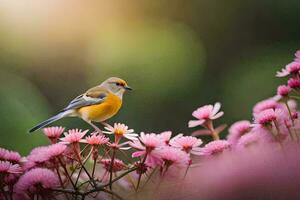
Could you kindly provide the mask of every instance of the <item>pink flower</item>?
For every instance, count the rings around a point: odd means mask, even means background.
[[[294,78],[290,78],[288,81],[288,86],[291,88],[299,88],[300,86],[300,80]]]
[[[201,153],[202,155],[207,156],[216,155],[221,153],[226,150],[230,148],[230,143],[228,141],[224,140],[216,140],[207,144],[202,148]]]
[[[153,154],[153,150],[154,150],[157,148],[164,146],[165,143],[164,142],[159,135],[153,134],[155,133],[146,134],[142,132],[140,135],[139,139],[129,143],[130,146],[136,149],[140,150],[141,151],[134,152],[132,155],[132,157],[140,157],[147,154],[147,157],[145,162],[148,166],[152,166],[151,167],[156,165],[160,162],[159,158],[158,158]]]
[[[267,99],[262,101],[261,101],[256,104],[253,109],[253,113],[258,113],[265,110],[270,109],[275,109],[281,107],[281,105],[274,100],[272,99]]]
[[[157,154],[157,157],[161,157],[159,158],[162,160],[162,164],[166,166],[167,168],[171,166],[178,167],[184,167],[188,165],[190,160],[190,158],[188,154],[184,152],[177,148],[166,146],[163,147],[158,149],[153,153]]]
[[[68,144],[79,143],[84,136],[85,136],[88,131],[88,130],[83,131],[80,129],[72,129],[70,130],[66,133],[64,133],[65,137],[60,139],[62,144]]]
[[[288,95],[291,90],[292,89],[288,86],[284,85],[280,85],[279,87],[278,85],[277,91],[277,95],[280,95],[278,96],[284,97],[288,96]]]
[[[65,151],[67,147],[66,145],[58,143],[59,144],[53,144],[48,146],[45,150],[45,151],[48,155],[50,160],[53,159],[54,159],[62,155],[63,155],[63,154]]]
[[[300,62],[300,50],[298,50],[295,54],[295,58],[296,56],[295,61]]]
[[[227,136],[227,141],[232,144],[235,145],[241,136],[242,136],[246,133],[250,131],[251,127],[250,128],[251,124],[250,122],[246,120],[242,120],[242,121],[235,122],[229,129],[229,134]]]
[[[137,138],[138,134],[134,133],[133,134],[134,130],[133,129],[129,129],[125,124],[117,123],[116,124],[115,122],[114,127],[110,126],[104,127],[107,131],[103,131],[103,133],[110,134],[114,134],[115,136],[116,142],[118,143],[121,138],[124,137],[130,140],[137,140]]]
[[[300,62],[293,62],[289,63],[286,67],[288,70],[290,74],[298,74],[300,70]]]
[[[283,77],[287,76],[291,74],[298,74],[300,70],[300,62],[297,62],[299,58],[295,58],[297,59],[293,62],[292,62],[285,66],[285,68],[282,68],[281,71],[277,71],[277,72],[276,76],[279,77]]]
[[[172,132],[170,131],[165,131],[159,134],[159,135],[166,145],[168,145],[172,135]]]
[[[44,128],[43,131],[44,133],[50,140],[51,141],[54,143],[56,143],[59,138],[64,131],[66,129],[62,127],[46,127],[48,128]]]
[[[257,133],[249,133],[244,135],[238,140],[237,144],[237,148],[246,148],[253,145],[254,144],[258,144],[261,139]]]
[[[0,160],[10,161],[10,162],[14,163],[18,163],[21,159],[21,157],[19,153],[14,151],[10,151],[2,148],[0,148]]]
[[[22,171],[21,167],[17,164],[13,164],[7,161],[0,161],[0,174],[18,174],[22,173]]]
[[[292,119],[298,119],[299,115],[298,112],[294,112],[290,113],[292,114]]]
[[[276,77],[284,77],[289,75],[290,74],[287,68],[285,67],[286,68],[282,68],[281,71],[277,71],[276,73]]]
[[[222,116],[224,113],[223,111],[219,112],[221,105],[218,101],[214,106],[212,105],[206,105],[202,107],[199,108],[192,113],[193,116],[199,120],[190,120],[188,126],[191,127],[195,127],[201,125],[202,125],[209,120],[213,120],[218,118]]]
[[[16,199],[30,199],[30,194],[48,194],[49,191],[50,193],[50,189],[55,188],[59,186],[59,180],[56,174],[50,170],[48,169],[40,168],[36,168],[27,172],[22,176],[21,176],[19,180],[16,184],[14,188],[14,192],[16,196]]]
[[[274,109],[268,109],[266,110],[265,110],[259,113],[254,115],[255,120],[254,118],[255,123],[263,125],[267,125],[271,123],[276,120],[278,115],[280,111],[280,109],[272,110]]]
[[[50,167],[52,167],[58,157],[65,153],[66,149],[67,146],[63,144],[59,143],[55,144],[53,144],[48,146],[38,147],[32,150],[30,154],[26,157],[27,162],[25,164],[24,169],[26,169],[27,170],[37,166]]]
[[[98,135],[97,133],[93,133],[92,135],[91,133],[91,136],[84,137],[86,138],[83,140],[81,140],[81,142],[90,144],[91,145],[98,145],[107,144],[109,140],[109,139],[102,135]]]
[[[48,148],[45,146],[41,146],[43,147],[38,147],[34,148],[26,158],[28,160],[39,163],[42,163],[48,160],[49,158],[49,154],[48,156],[46,149]]]
[[[196,137],[188,136],[181,136],[183,137],[178,137],[170,141],[170,145],[173,147],[179,148],[187,153],[190,153],[196,155],[200,155],[200,152],[201,148],[199,146],[203,143],[201,139],[197,139]]]
[[[127,168],[127,167],[123,162],[123,161],[118,159],[114,159],[113,163],[112,172],[116,172],[121,171]],[[111,159],[104,159],[100,160],[100,162],[107,171],[111,171]]]

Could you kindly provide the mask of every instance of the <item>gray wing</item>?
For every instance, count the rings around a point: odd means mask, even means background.
[[[72,100],[67,107],[64,108],[63,111],[69,110],[76,109],[86,106],[98,104],[104,101],[107,96],[108,95],[104,92],[98,92],[96,93],[86,93],[79,96]]]

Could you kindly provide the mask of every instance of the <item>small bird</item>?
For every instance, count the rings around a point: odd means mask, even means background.
[[[95,125],[91,122],[100,122],[104,123],[104,121],[114,116],[118,112],[122,105],[122,98],[124,93],[128,90],[132,90],[125,81],[119,78],[115,77],[109,78],[99,85],[92,88],[86,91],[85,93],[78,96],[74,99],[60,112],[56,115],[42,122],[28,131],[31,133],[50,124],[51,123],[65,117],[79,117],[91,125],[96,131],[101,132],[101,130]]]

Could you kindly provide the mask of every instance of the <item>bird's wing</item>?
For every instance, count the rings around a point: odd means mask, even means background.
[[[99,87],[96,87],[89,89],[87,92],[81,95],[80,95],[71,101],[68,106],[63,109],[63,111],[74,109],[77,109],[86,106],[98,104],[103,102],[107,96],[108,95],[108,91],[103,89]]]

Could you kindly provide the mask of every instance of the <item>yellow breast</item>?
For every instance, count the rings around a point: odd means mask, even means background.
[[[120,109],[122,104],[122,100],[117,96],[112,94],[109,94],[106,98],[104,102],[101,103],[96,105],[86,106],[79,109],[78,110],[79,115],[85,120],[93,121],[97,122],[101,122],[106,120],[110,118],[116,114],[119,110]]]

